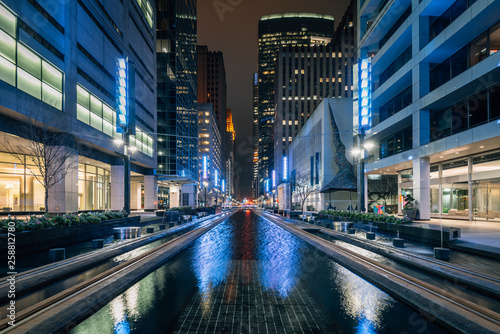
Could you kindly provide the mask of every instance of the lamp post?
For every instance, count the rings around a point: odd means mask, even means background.
[[[273,198],[273,203],[272,208],[273,206],[273,211],[274,213],[275,205],[275,189],[272,190]]]
[[[204,206],[206,209],[207,205],[207,193],[208,181],[204,180],[206,181],[203,181],[204,189],[204,194],[205,192],[204,199]]]
[[[353,153],[358,161],[358,190],[359,188],[358,196],[359,194],[358,203],[358,212],[366,212],[365,193],[365,163],[374,156],[372,155],[367,155],[367,151],[371,150],[373,147],[373,143],[369,142],[364,143],[364,131],[360,131],[359,135],[359,149],[354,150]]]
[[[123,210],[129,214],[130,214],[130,177],[131,179],[130,172],[130,162],[135,160],[130,157],[137,150],[136,147],[129,146],[129,134],[124,133],[121,140],[118,139],[114,141],[118,148],[123,144],[124,148],[123,153],[119,151],[115,151],[115,155],[116,154],[121,157],[124,163],[124,203]]]

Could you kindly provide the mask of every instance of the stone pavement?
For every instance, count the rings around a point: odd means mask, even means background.
[[[459,241],[452,243],[463,248],[471,248],[497,254],[500,258],[500,222],[476,221],[455,220],[445,219],[433,219],[429,222],[425,221],[417,222],[414,224],[427,224],[438,225],[442,224],[444,226],[460,228],[461,230],[461,237]]]

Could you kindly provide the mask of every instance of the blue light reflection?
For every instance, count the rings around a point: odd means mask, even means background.
[[[289,295],[297,284],[301,258],[300,253],[301,244],[294,236],[289,233],[283,233],[283,230],[269,223],[259,219],[258,224],[258,229],[262,229],[264,233],[259,233],[258,252],[259,260],[259,273],[262,284],[266,289],[272,290],[284,298]]]
[[[211,297],[211,293],[216,286],[224,282],[229,272],[231,264],[231,260],[233,253],[232,247],[233,231],[229,224],[221,224],[216,227],[210,232],[205,234],[196,241],[194,245],[192,260],[192,267],[196,276],[198,288],[203,299],[206,301]]]

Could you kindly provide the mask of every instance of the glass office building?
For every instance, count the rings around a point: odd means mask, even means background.
[[[372,87],[372,126],[364,139],[374,144],[373,158],[365,166],[368,175],[398,175],[398,211],[402,210],[401,195],[412,194],[418,206],[420,219],[441,218],[500,221],[500,75],[500,24],[499,19],[500,1],[409,1],[387,2],[380,0],[358,1],[359,25],[358,57],[362,59],[371,58]]]
[[[162,0],[157,2],[157,66],[158,88],[157,100],[158,116],[158,172],[161,193],[171,195],[163,196],[164,205],[171,207],[188,205],[194,207],[197,189],[196,185],[198,164],[197,72],[197,23],[196,18],[197,12],[196,1]]]

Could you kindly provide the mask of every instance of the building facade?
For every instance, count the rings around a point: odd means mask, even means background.
[[[157,61],[158,91],[157,101],[158,113],[158,173],[160,185],[160,199],[165,207],[195,206],[198,188],[198,122],[197,101],[197,27],[196,18],[197,12],[196,1],[166,0],[159,0],[157,4],[157,45],[156,49]]]
[[[258,162],[259,160],[258,157],[259,131],[259,120],[258,87],[258,74],[254,72],[253,76],[252,87],[252,95],[253,99],[252,104],[253,115],[252,122],[252,130],[253,130],[252,134],[253,152],[252,161],[253,165],[252,176],[252,194],[253,198],[257,198],[259,195]]]
[[[129,68],[135,68],[135,75],[127,78],[130,85],[135,80],[135,89],[130,88],[127,102],[131,109],[135,107],[135,126],[132,118],[128,119],[132,132],[130,147],[135,149],[131,166],[131,209],[154,210],[157,205],[156,180],[156,61],[154,47],[156,39],[154,35],[155,13],[151,1],[136,2],[109,1],[98,6],[87,0],[59,3],[56,11],[51,5],[32,0],[20,1],[7,0],[0,3],[0,63],[0,134],[2,143],[0,149],[0,207],[7,212],[44,211],[44,188],[37,177],[41,171],[28,163],[35,153],[27,147],[19,147],[15,136],[24,137],[28,134],[17,133],[26,124],[36,124],[60,136],[62,145],[71,158],[66,160],[67,172],[62,180],[49,189],[48,211],[56,213],[90,210],[120,210],[125,207],[124,190],[124,164],[118,152],[129,154],[119,142],[122,138],[116,117],[117,87],[117,58],[128,58]],[[16,152],[10,151],[14,147],[18,148]]]
[[[258,181],[260,194],[262,194],[262,186],[265,179],[269,178],[273,163],[274,144],[273,137],[274,108],[275,70],[278,52],[283,46],[290,45],[302,46],[313,45],[325,45],[331,42],[334,31],[334,20],[333,16],[315,14],[299,13],[288,13],[263,16],[259,22],[259,30],[258,34],[259,42],[258,71],[258,136],[259,140],[258,147]]]
[[[351,1],[334,34],[332,42],[327,45],[311,46],[286,46],[279,51],[276,62],[274,103],[275,107],[274,136],[274,169],[280,173],[283,169],[283,157],[288,156],[288,146],[324,97],[339,98],[353,98],[353,66],[356,62],[356,1]]]
[[[424,220],[433,217],[490,220],[500,220],[500,111],[498,102],[500,97],[500,32],[499,16],[500,1],[406,1],[390,2],[367,0],[358,2],[358,57],[367,63],[371,62],[371,76],[370,107],[371,124],[366,120],[366,140],[374,144],[373,158],[366,166],[367,175],[391,175],[398,178],[398,196],[410,194],[415,198],[419,213],[416,217]],[[399,200],[397,211],[401,212],[403,203]]]
[[[336,176],[339,171],[335,156],[337,152],[335,142],[335,134],[345,147],[344,158],[352,164],[353,158],[351,153],[353,148],[352,123],[352,98],[325,98],[311,115],[291,143],[289,148],[290,152],[287,181],[290,186],[292,202],[295,210],[301,211],[300,197],[297,193],[298,188],[306,186],[316,191],[306,199],[303,209],[307,211],[319,211],[329,208],[335,208],[339,210],[347,210],[350,205],[353,209],[356,205],[355,194],[351,194],[347,191],[338,191],[331,193],[323,193],[319,192]],[[285,185],[284,192],[290,191]],[[290,209],[288,206],[281,209]]]
[[[199,104],[209,103],[213,104],[216,117],[220,129],[225,133],[226,125],[227,95],[226,76],[223,53],[219,51],[209,51],[207,46],[197,46],[197,60],[198,102]]]
[[[217,204],[221,204],[221,200],[223,193],[228,188],[225,184],[226,189],[223,189],[222,185],[225,180],[224,157],[222,149],[222,140],[218,123],[212,103],[205,104],[198,104],[198,121],[199,143],[199,154],[198,158],[199,164],[199,182],[200,186],[199,199],[199,206],[211,206]]]
[[[229,199],[233,197],[235,193],[236,184],[235,171],[235,164],[236,148],[235,144],[236,136],[236,132],[234,126],[232,114],[232,109],[227,109],[226,118],[226,132],[228,137],[226,143],[227,143],[225,147],[226,163],[225,180],[226,178],[226,195]]]

